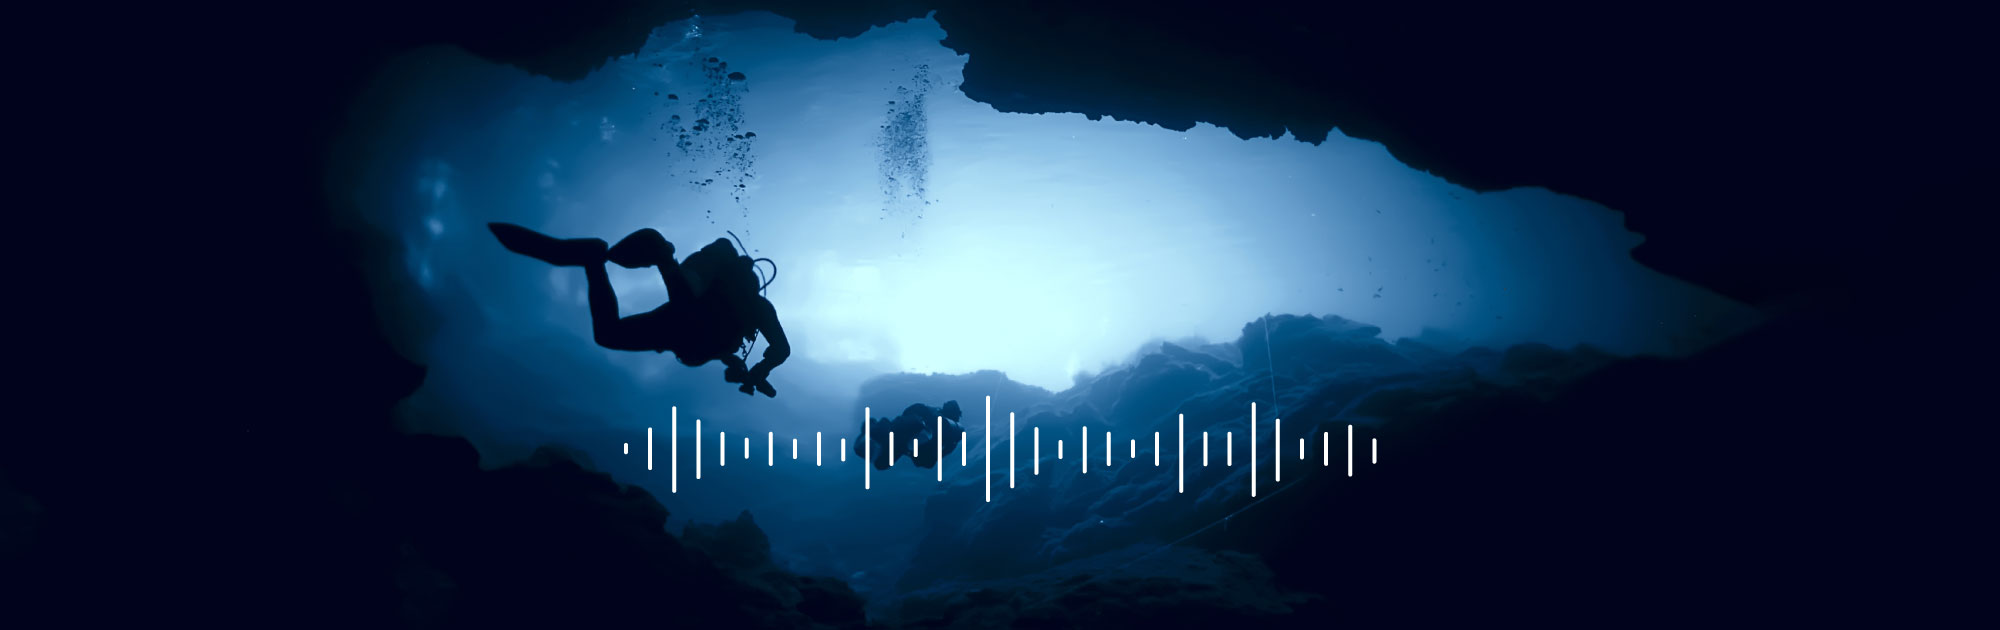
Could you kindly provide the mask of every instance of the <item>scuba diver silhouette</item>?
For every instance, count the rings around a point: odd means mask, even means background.
[[[487,225],[506,249],[558,266],[583,266],[588,282],[588,302],[595,343],[613,350],[671,352],[686,366],[699,366],[715,360],[725,364],[724,381],[741,384],[739,391],[775,397],[775,388],[767,381],[770,371],[785,361],[791,350],[772,304],[760,293],[769,282],[760,280],[755,260],[739,254],[727,239],[720,238],[677,263],[674,245],[652,228],[637,230],[612,246],[597,238],[558,239],[508,222]],[[609,262],[628,268],[657,267],[668,290],[668,302],[649,312],[620,318],[617,300],[604,265]],[[753,368],[744,363],[760,331],[770,341],[761,359]]]
[[[857,456],[870,457],[864,443],[871,436],[875,443],[872,448],[872,463],[877,470],[888,468],[893,463],[889,456],[891,449],[890,436],[893,431],[899,441],[909,438],[919,442],[914,449],[894,448],[898,459],[907,454],[918,467],[927,468],[937,466],[940,455],[952,453],[964,438],[964,429],[958,421],[962,416],[961,406],[955,400],[946,402],[941,409],[919,403],[910,405],[897,419],[879,418],[871,420],[872,426],[857,434],[853,449]],[[942,436],[937,434],[940,422],[943,426]],[[940,454],[938,440],[944,440]]]

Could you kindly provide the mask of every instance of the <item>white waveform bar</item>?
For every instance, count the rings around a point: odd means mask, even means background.
[[[961,435],[961,466],[965,467],[969,466],[968,460],[969,446],[969,433],[962,430]]]
[[[1184,412],[1176,417],[1175,456],[1176,491],[1186,493],[1187,442],[1186,419]],[[986,502],[991,502],[993,477],[991,395],[985,398],[983,491]],[[1260,489],[1257,423],[1258,403],[1250,402],[1250,493],[1255,498]],[[670,493],[678,493],[678,406],[670,407],[669,446]],[[1007,488],[1017,488],[1017,459],[1015,439],[1018,429],[1017,414],[1010,412],[1007,419]],[[873,449],[871,407],[864,407],[863,457],[864,489],[872,489]],[[1272,483],[1281,483],[1284,468],[1282,418],[1272,418]],[[694,480],[705,478],[704,419],[696,418],[693,425],[694,449]],[[935,481],[943,482],[944,420],[940,414],[934,418]],[[1088,474],[1091,456],[1089,426],[1078,427],[1080,447],[1078,463],[1080,474]],[[1345,425],[1345,476],[1353,478],[1355,463],[1355,426]],[[1031,474],[1040,475],[1040,427],[1031,427]],[[1164,431],[1153,431],[1152,456],[1154,467],[1162,466],[1164,456]],[[1114,465],[1115,435],[1108,428],[1103,432],[1105,468]],[[814,431],[813,466],[824,467],[824,431]],[[717,466],[726,466],[729,438],[726,431],[717,431]],[[1322,467],[1331,467],[1331,430],[1321,430]],[[646,427],[646,468],[654,470],[654,427]],[[1234,431],[1224,431],[1225,466],[1234,466]],[[1201,467],[1210,466],[1210,431],[1201,431]],[[767,466],[775,466],[775,430],[766,434]],[[1368,464],[1379,464],[1379,438],[1368,438]],[[1308,459],[1311,428],[1304,437],[1297,437],[1299,461]],[[885,466],[895,465],[895,432],[890,432],[885,443],[889,456]],[[1128,459],[1137,462],[1138,438],[1128,438]],[[792,461],[800,460],[800,437],[790,437]],[[847,461],[848,439],[838,438],[841,463]],[[911,458],[916,458],[922,449],[921,437],[911,439]],[[1056,459],[1067,457],[1063,439],[1056,440]],[[743,437],[744,459],[750,458],[751,438]],[[970,446],[970,431],[961,431],[959,444]],[[969,467],[969,448],[961,450],[961,466]],[[622,442],[621,453],[631,455],[631,442]]]
[[[671,410],[672,416],[670,422],[670,476],[671,480],[670,493],[677,493],[677,439],[678,435],[677,426],[677,406]]]
[[[862,464],[864,471],[864,490],[869,489],[871,484],[870,479],[872,472],[872,439],[869,434],[872,427],[872,414],[868,407],[864,407],[864,458]],[[843,457],[846,450],[843,449]]]
[[[985,501],[991,503],[991,399],[990,395],[985,397],[985,452],[984,456],[985,464]]]

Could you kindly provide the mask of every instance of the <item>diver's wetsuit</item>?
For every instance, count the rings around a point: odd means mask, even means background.
[[[919,403],[911,405],[896,419],[875,418],[865,432],[857,435],[853,449],[856,456],[871,457],[875,469],[890,468],[890,433],[894,432],[896,443],[894,451],[898,459],[908,456],[918,467],[929,468],[938,465],[939,439],[943,439],[943,454],[953,453],[964,437],[964,429],[958,421],[963,414],[956,401],[949,401],[941,409]],[[873,438],[872,453],[866,452],[866,441]],[[918,442],[913,453],[909,442],[914,439]],[[942,417],[943,435],[936,434]]]
[[[556,239],[516,225],[494,222],[488,226],[507,249],[557,265],[583,267],[586,273],[593,338],[598,345],[614,350],[672,352],[684,365],[697,366],[720,359],[731,368],[725,375],[730,382],[744,383],[742,390],[748,393],[755,387],[774,397],[767,380],[769,372],[789,358],[790,346],[771,303],[761,295],[748,296],[738,305],[722,299],[698,298],[673,255],[675,248],[656,231],[642,228],[609,247],[600,238]],[[629,268],[657,266],[668,292],[668,302],[653,310],[620,318],[617,298],[604,263],[613,262]],[[739,330],[760,332],[769,343],[759,363],[748,368],[735,353],[745,341]]]

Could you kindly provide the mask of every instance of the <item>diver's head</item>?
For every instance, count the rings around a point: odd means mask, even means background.
[[[945,403],[941,411],[941,415],[945,418],[955,421],[959,420],[962,416],[962,412],[957,402],[953,400]]]

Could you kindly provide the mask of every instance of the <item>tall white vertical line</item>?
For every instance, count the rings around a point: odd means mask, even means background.
[[[1015,487],[1015,472],[1016,468],[1015,459],[1015,423],[1014,412],[1009,412],[1009,436],[1008,444],[1009,464],[1008,473],[1010,490]]]
[[[1089,432],[1086,426],[1081,431],[1081,438],[1080,459],[1082,467],[1082,473],[1087,475],[1089,457],[1088,442],[1088,436]]]
[[[890,468],[894,465],[896,458],[894,451],[895,441],[894,432],[890,430],[887,441],[887,452]]]
[[[1274,418],[1274,438],[1273,442],[1274,448],[1274,483],[1281,481],[1282,475],[1282,441],[1281,436],[1282,422],[1282,418]]]
[[[1371,454],[1371,464],[1378,463],[1377,438],[1370,438]]]
[[[1184,414],[1180,414],[1178,422],[1177,447],[1177,492],[1184,493],[1185,456],[1185,427]]]
[[[1330,466],[1330,432],[1322,432],[1323,442],[1322,446],[1323,458],[1323,467]]]
[[[1347,425],[1347,476],[1351,477],[1353,473],[1353,425]]]
[[[1303,437],[1299,439],[1299,459],[1303,461],[1306,459],[1307,449],[1307,439]]]
[[[702,449],[701,446],[702,443],[699,437],[701,432],[701,420],[697,418],[696,425],[695,438],[694,442],[696,446],[696,460],[695,458],[696,467],[695,471],[697,481],[701,478]]]
[[[847,452],[845,438],[839,438],[839,445],[840,461],[844,463],[846,460],[846,454]]]
[[[1160,433],[1156,431],[1155,433],[1154,448],[1154,462],[1157,467],[1160,463]]]
[[[986,418],[985,423],[985,460],[984,464],[985,470],[985,487],[986,501],[991,502],[991,405],[990,395],[985,397]]]
[[[944,441],[942,437],[942,417],[938,415],[937,422],[937,431],[934,435],[934,443],[937,450],[935,463],[937,472],[937,480],[942,481],[942,471],[944,466],[942,462],[942,445]]]
[[[718,449],[718,460],[719,466],[726,466],[727,456],[727,444],[726,431],[719,432]]]
[[[864,473],[864,490],[869,489],[871,484],[872,464],[872,423],[870,409],[864,406],[864,459],[863,463]],[[846,451],[843,446],[843,458]]]
[[[962,430],[961,435],[960,449],[961,455],[961,467],[967,467],[969,454],[969,433]]]
[[[1257,474],[1255,470],[1256,463],[1255,446],[1256,442],[1255,438],[1256,430],[1256,402],[1251,402],[1251,418],[1249,438],[1250,440],[1250,462],[1251,496],[1256,497],[1257,479]]]
[[[742,442],[743,444],[743,458],[747,461],[751,455],[751,437],[745,437]]]
[[[1233,432],[1225,432],[1225,462],[1226,466],[1233,466]]]
[[[677,427],[677,407],[672,412],[672,417],[670,423],[670,493],[677,493],[677,438],[678,434]]]
[[[1209,434],[1205,430],[1202,434],[1202,465],[1205,467],[1209,465]]]
[[[1033,427],[1033,444],[1032,448],[1033,464],[1033,475],[1039,475],[1039,427]]]
[[[775,459],[774,455],[775,451],[775,443],[774,432],[767,432],[767,466],[774,466]]]
[[[647,427],[647,471],[653,470],[653,428]]]
[[[792,438],[791,441],[792,453],[791,458],[795,460],[798,459],[798,438]]]
[[[1110,432],[1106,431],[1105,439],[1106,457],[1106,467],[1110,466],[1112,462],[1112,441]]]
[[[815,444],[815,466],[823,466],[823,433],[816,431]]]

